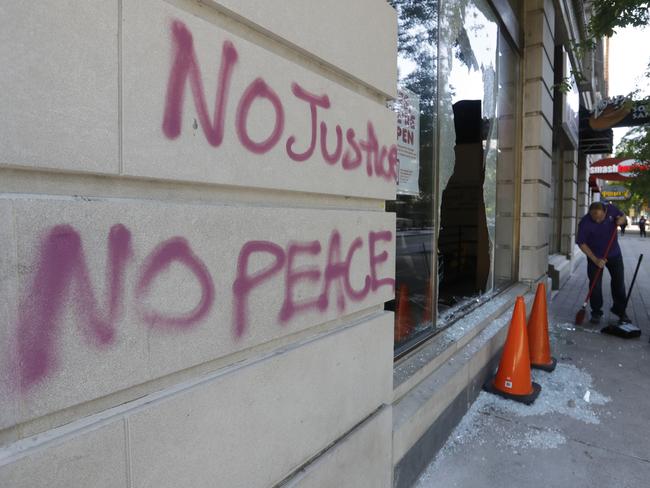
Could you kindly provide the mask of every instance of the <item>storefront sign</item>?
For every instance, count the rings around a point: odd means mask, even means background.
[[[639,101],[635,101],[623,96],[618,96],[602,100],[598,103],[593,113],[589,119],[589,124],[592,129],[597,130],[605,130],[614,127],[624,127],[637,126],[650,123],[650,104],[647,100]]]
[[[397,151],[398,161],[397,184],[397,193],[405,195],[419,195],[419,126],[420,104],[419,96],[406,88],[399,88],[396,106],[397,114]]]
[[[623,180],[633,178],[638,171],[643,171],[648,169],[647,165],[640,161],[632,159],[628,159],[624,160],[615,158],[610,158],[601,160],[590,167],[589,171],[591,175],[598,175],[605,179]]]
[[[619,201],[628,200],[631,195],[630,191],[626,188],[622,186],[605,186],[601,191],[601,198],[606,200],[613,201]]]

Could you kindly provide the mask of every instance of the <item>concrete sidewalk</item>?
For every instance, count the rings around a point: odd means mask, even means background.
[[[535,404],[529,407],[482,392],[468,413],[416,485],[420,488],[479,487],[647,488],[650,484],[650,296],[650,241],[629,232],[620,240],[625,259],[626,280],[629,286],[639,253],[646,253],[628,308],[628,316],[644,331],[640,339],[626,340],[600,334],[599,330],[607,322],[611,299],[607,271],[603,282],[605,321],[598,327],[588,325],[589,313],[583,327],[574,327],[573,322],[588,290],[584,257],[575,273],[549,305],[552,353],[558,360],[558,368],[552,373],[533,371],[533,377],[544,388]]]

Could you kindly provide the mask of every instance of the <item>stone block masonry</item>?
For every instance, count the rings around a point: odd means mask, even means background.
[[[555,17],[555,9],[552,2],[545,0],[532,0],[524,2],[525,15],[524,84],[523,112],[524,154],[522,169],[522,236],[520,244],[519,275],[521,282],[536,282],[546,273],[549,248],[549,235],[548,231],[550,211],[548,200],[551,182],[552,126],[552,107],[551,88],[553,84],[553,56]]]

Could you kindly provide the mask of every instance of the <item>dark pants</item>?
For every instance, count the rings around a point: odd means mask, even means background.
[[[626,294],[624,278],[624,267],[622,254],[618,256],[608,258],[606,265],[611,277],[611,290],[613,301],[612,311],[621,317],[625,312],[625,306]],[[602,314],[603,297],[602,294],[602,271],[594,288],[590,300],[592,313],[597,315]],[[590,285],[598,269],[598,267],[590,260],[588,260],[588,274]]]
[[[645,226],[641,227],[640,228],[640,237],[646,237],[646,231]]]

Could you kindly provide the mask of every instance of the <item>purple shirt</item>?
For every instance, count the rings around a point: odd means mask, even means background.
[[[600,223],[595,222],[588,213],[580,220],[576,240],[577,245],[586,244],[598,258],[603,258],[608,244],[612,234],[617,228],[616,219],[624,214],[611,203],[606,206],[606,212],[605,219]],[[621,251],[616,235],[608,256],[615,257],[621,255]]]

